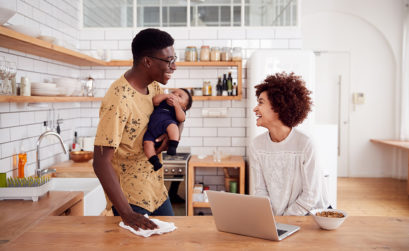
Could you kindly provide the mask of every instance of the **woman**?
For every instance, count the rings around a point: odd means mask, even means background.
[[[305,86],[305,82],[293,73],[287,74],[283,72],[267,77],[262,84],[255,86],[258,103],[254,109],[257,119],[257,126],[265,127],[268,131],[256,137],[250,145],[250,152],[256,195],[264,195],[270,198],[274,215],[306,215],[311,208],[323,208],[328,206],[322,197],[321,171],[316,165],[314,149],[310,138],[294,127],[303,121],[311,110],[311,104],[310,92]]]

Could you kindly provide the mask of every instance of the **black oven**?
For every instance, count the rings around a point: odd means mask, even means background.
[[[190,156],[190,152],[186,152],[180,151],[176,155],[172,156],[168,155],[164,152],[162,153],[163,161],[163,165],[165,186],[167,187],[169,194],[170,202],[171,200],[173,210],[176,216],[187,216],[187,177],[188,163]]]

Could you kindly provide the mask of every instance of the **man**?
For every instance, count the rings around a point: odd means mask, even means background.
[[[152,97],[163,92],[158,83],[166,84],[176,68],[175,62],[176,58],[173,46],[174,40],[168,33],[155,29],[145,29],[138,33],[132,41],[133,67],[111,85],[101,104],[100,113],[100,119],[95,139],[93,168],[103,187],[108,198],[107,209],[112,208],[114,215],[120,215],[125,224],[136,229],[153,229],[157,227],[153,222],[143,216],[143,214],[154,215],[174,215],[163,179],[163,168],[155,172],[144,154],[142,140],[151,114],[153,110]],[[167,139],[158,149],[158,153],[166,148]]]

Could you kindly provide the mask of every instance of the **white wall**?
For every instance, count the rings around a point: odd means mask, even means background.
[[[353,92],[365,92],[366,100],[365,104],[356,106],[356,110],[350,109],[349,118],[349,168],[348,177],[395,177],[394,170],[395,159],[394,149],[373,144],[368,141],[372,138],[385,139],[398,138],[399,118],[399,72],[401,56],[401,47],[403,12],[404,7],[403,1],[397,0],[362,0],[358,1],[334,0],[329,1],[319,0],[304,0],[303,4],[302,19],[302,28],[304,48],[322,51],[342,51],[350,53],[350,97]],[[401,168],[406,168],[408,163],[401,163]]]
[[[247,76],[246,63],[253,51],[260,48],[271,49],[299,49],[302,45],[301,34],[299,28],[198,28],[162,28],[169,32],[175,40],[175,49],[178,56],[183,61],[185,47],[192,45],[198,48],[203,45],[223,47],[241,47],[243,54],[243,99],[239,101],[194,101],[191,109],[188,113],[180,144],[182,146],[190,146],[193,154],[212,154],[214,149],[221,151],[226,154],[246,156],[246,131],[248,114],[246,114],[246,93]],[[80,32],[80,40],[81,50],[85,53],[97,52],[97,50],[110,49],[112,59],[132,59],[131,44],[133,36],[140,30],[122,29],[87,29]],[[217,77],[228,72],[229,68],[205,67],[178,67],[167,85],[169,87],[201,87],[204,80],[209,80],[212,84],[216,84]],[[98,86],[98,95],[103,95],[110,84],[126,71],[127,67],[82,67],[81,76],[86,77],[89,73],[95,78]],[[198,170],[197,182],[202,181],[213,189],[217,186],[221,189],[224,181],[222,171],[215,169]],[[207,107],[218,108],[228,107],[228,116],[224,118],[208,118],[202,117],[202,109]],[[98,118],[93,118],[91,131],[96,129]],[[232,67],[233,79],[236,74],[236,69]]]
[[[99,113],[93,113],[93,109],[87,109],[94,104],[88,103],[47,103],[29,107],[26,102],[22,104],[14,103],[0,103],[0,172],[7,172],[10,177],[12,168],[12,155],[17,153],[23,145],[28,153],[28,158],[25,171],[27,175],[33,175],[35,168],[35,154],[36,142],[39,136],[45,129],[42,122],[52,118],[50,112],[53,107],[56,111],[56,117],[65,120],[61,126],[62,131],[61,136],[66,144],[71,144],[75,129],[81,136],[88,136],[86,128],[91,125],[92,117],[97,117]],[[6,24],[25,25],[39,28],[43,35],[50,35],[76,45],[78,41],[79,33],[78,29],[79,25],[78,17],[80,0],[71,1],[65,0],[56,1],[52,0],[40,0],[36,1],[22,0],[18,1],[8,0],[1,0],[0,5],[18,11]],[[78,78],[80,74],[80,67],[4,48],[0,48],[0,56],[4,56],[9,61],[17,62],[17,83],[23,75],[27,77],[33,82],[42,82],[57,77],[67,77]],[[47,167],[55,163],[68,159],[68,155],[64,155],[59,143],[54,140],[44,140],[41,145],[41,167]],[[99,107],[99,103],[94,106]]]

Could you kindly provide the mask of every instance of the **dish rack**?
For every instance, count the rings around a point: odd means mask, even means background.
[[[0,190],[0,200],[10,199],[14,199],[31,200],[35,202],[37,202],[39,197],[40,197],[47,193],[51,188],[51,180],[49,179],[42,180],[42,182],[40,183],[36,182],[32,183],[27,186],[20,186],[23,184],[17,183],[13,184],[15,185],[14,187],[10,187],[10,181],[14,181],[10,179],[8,181],[8,187],[1,187]],[[15,181],[16,179],[13,180]]]

